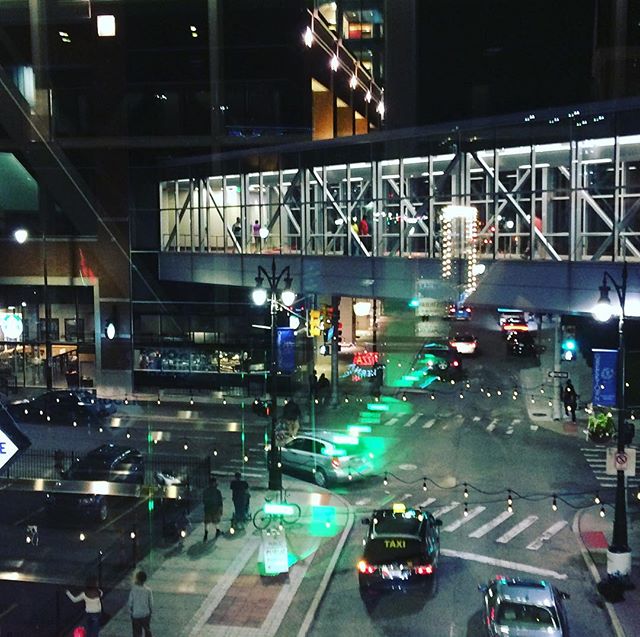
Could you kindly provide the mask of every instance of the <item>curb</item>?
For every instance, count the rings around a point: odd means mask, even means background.
[[[327,589],[338,559],[341,553],[347,538],[353,526],[354,516],[352,508],[346,500],[336,494],[332,494],[338,499],[342,501],[346,506],[348,518],[337,545],[334,551],[328,566],[324,574],[317,591],[313,598],[297,633],[298,637],[303,637],[307,635],[315,617],[317,611]]]
[[[582,539],[580,531],[580,521],[584,511],[583,509],[575,514],[572,524],[572,530],[578,542],[583,559],[596,585],[601,582],[600,574],[593,560]],[[623,627],[612,604],[603,599],[605,608],[610,618],[616,637],[627,637]]]

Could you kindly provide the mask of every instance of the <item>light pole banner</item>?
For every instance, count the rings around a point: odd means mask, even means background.
[[[293,329],[284,327],[277,327],[277,362],[278,368],[281,373],[290,374],[294,372],[295,368],[295,337]]]
[[[617,403],[616,399],[618,351],[616,350],[592,349],[593,355],[593,404],[596,405],[615,407]]]

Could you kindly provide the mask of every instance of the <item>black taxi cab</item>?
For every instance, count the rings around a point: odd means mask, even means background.
[[[362,519],[362,523],[368,527],[363,541],[364,547],[362,556],[357,565],[360,591],[365,594],[368,590],[385,589],[404,589],[415,585],[426,584],[432,579],[436,572],[440,550],[440,527],[443,523],[427,511],[407,508],[403,503],[395,504],[391,509],[382,509],[374,511],[371,517]]]

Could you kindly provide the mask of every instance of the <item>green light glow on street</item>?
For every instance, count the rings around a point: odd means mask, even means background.
[[[378,403],[368,403],[367,405],[367,409],[371,411],[376,411],[380,412],[389,410],[389,406],[384,404]]]
[[[340,434],[333,435],[333,441],[339,444],[354,445],[358,445],[359,440],[357,436]]]
[[[153,499],[149,499],[148,502],[148,509],[149,511],[153,511],[155,507],[154,501]]]
[[[274,515],[293,515],[295,511],[294,506],[278,503],[274,503],[266,502],[263,507],[264,513]]]
[[[372,427],[368,425],[350,425],[347,429],[350,434],[357,435],[361,433],[372,433]]]

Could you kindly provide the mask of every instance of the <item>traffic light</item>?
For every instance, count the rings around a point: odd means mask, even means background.
[[[309,336],[312,337],[319,336],[321,332],[320,320],[321,316],[320,310],[312,309],[309,313]]]
[[[575,326],[566,325],[562,327],[563,333],[561,346],[562,350],[562,359],[565,361],[571,361],[575,360],[577,353],[577,343],[575,335]]]

